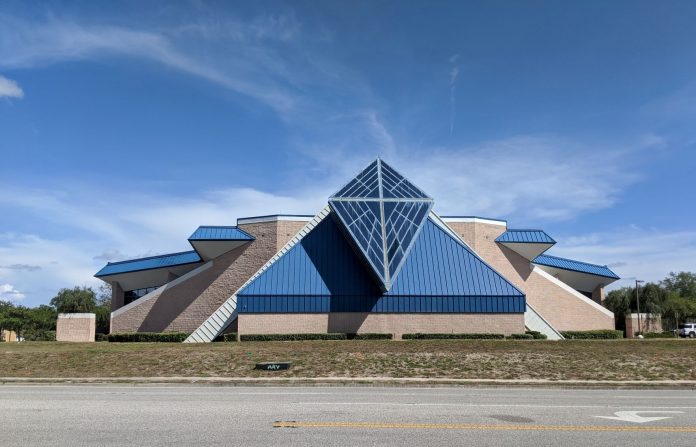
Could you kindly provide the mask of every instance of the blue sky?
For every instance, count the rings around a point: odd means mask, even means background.
[[[671,271],[696,270],[696,179],[696,2],[681,1],[625,1],[251,2],[47,2],[1,1],[0,18],[0,297],[32,306],[48,302],[60,287],[99,284],[92,275],[107,261],[190,249],[185,239],[199,224],[234,224],[237,217],[274,213],[314,214],[337,188],[379,154],[435,198],[435,210],[442,214],[477,215],[508,219],[511,228],[543,228],[559,242],[549,253],[609,265],[622,276],[658,280]]]

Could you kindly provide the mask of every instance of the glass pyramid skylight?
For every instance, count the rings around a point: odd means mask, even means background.
[[[381,160],[377,159],[337,192],[329,198],[329,204],[342,225],[379,280],[383,290],[388,291],[406,259],[433,205],[433,199]]]

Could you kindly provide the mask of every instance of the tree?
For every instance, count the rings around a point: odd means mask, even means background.
[[[680,297],[696,300],[696,273],[686,272],[681,272],[677,273],[672,272],[660,283],[669,291],[678,293]]]
[[[631,303],[634,301],[635,289],[628,287],[622,287],[622,288],[610,291],[607,295],[604,302],[605,307],[606,307],[618,316],[624,317],[623,316],[631,312]]]
[[[97,305],[101,307],[111,308],[112,291],[112,287],[110,283],[103,282],[99,287],[97,293]]]
[[[94,313],[96,309],[96,296],[94,290],[89,287],[78,287],[80,286],[69,289],[65,288],[60,290],[56,296],[51,300],[50,304],[60,313]]]
[[[679,322],[687,319],[696,317],[696,301],[691,299],[682,297],[676,292],[669,292],[663,308],[663,315],[665,318],[667,323],[664,327],[672,327],[672,323],[675,330],[678,326]]]

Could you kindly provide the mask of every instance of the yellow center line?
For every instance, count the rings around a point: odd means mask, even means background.
[[[600,431],[623,432],[677,432],[681,433],[696,432],[696,427],[689,427],[667,426],[662,427],[654,426],[607,426],[559,425],[506,425],[484,424],[437,424],[415,423],[394,423],[388,422],[384,423],[370,422],[313,422],[279,421],[273,424],[273,428],[352,428],[375,429],[429,429],[452,430],[504,430],[513,431],[518,430],[535,431]]]

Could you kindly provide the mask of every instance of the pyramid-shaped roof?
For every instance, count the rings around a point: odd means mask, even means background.
[[[404,263],[433,205],[433,199],[383,161],[378,158],[329,198],[329,203],[336,217],[354,247],[370,267],[380,286],[384,291],[388,291]]]
[[[237,293],[241,312],[394,312],[416,313],[425,312],[485,312],[520,313],[525,311],[525,294],[518,289],[479,258],[474,252],[430,219],[426,219],[423,229],[416,239],[412,252],[389,292],[384,292],[376,285],[368,268],[347,242],[339,223],[335,219],[327,218],[321,222],[259,276]]]

